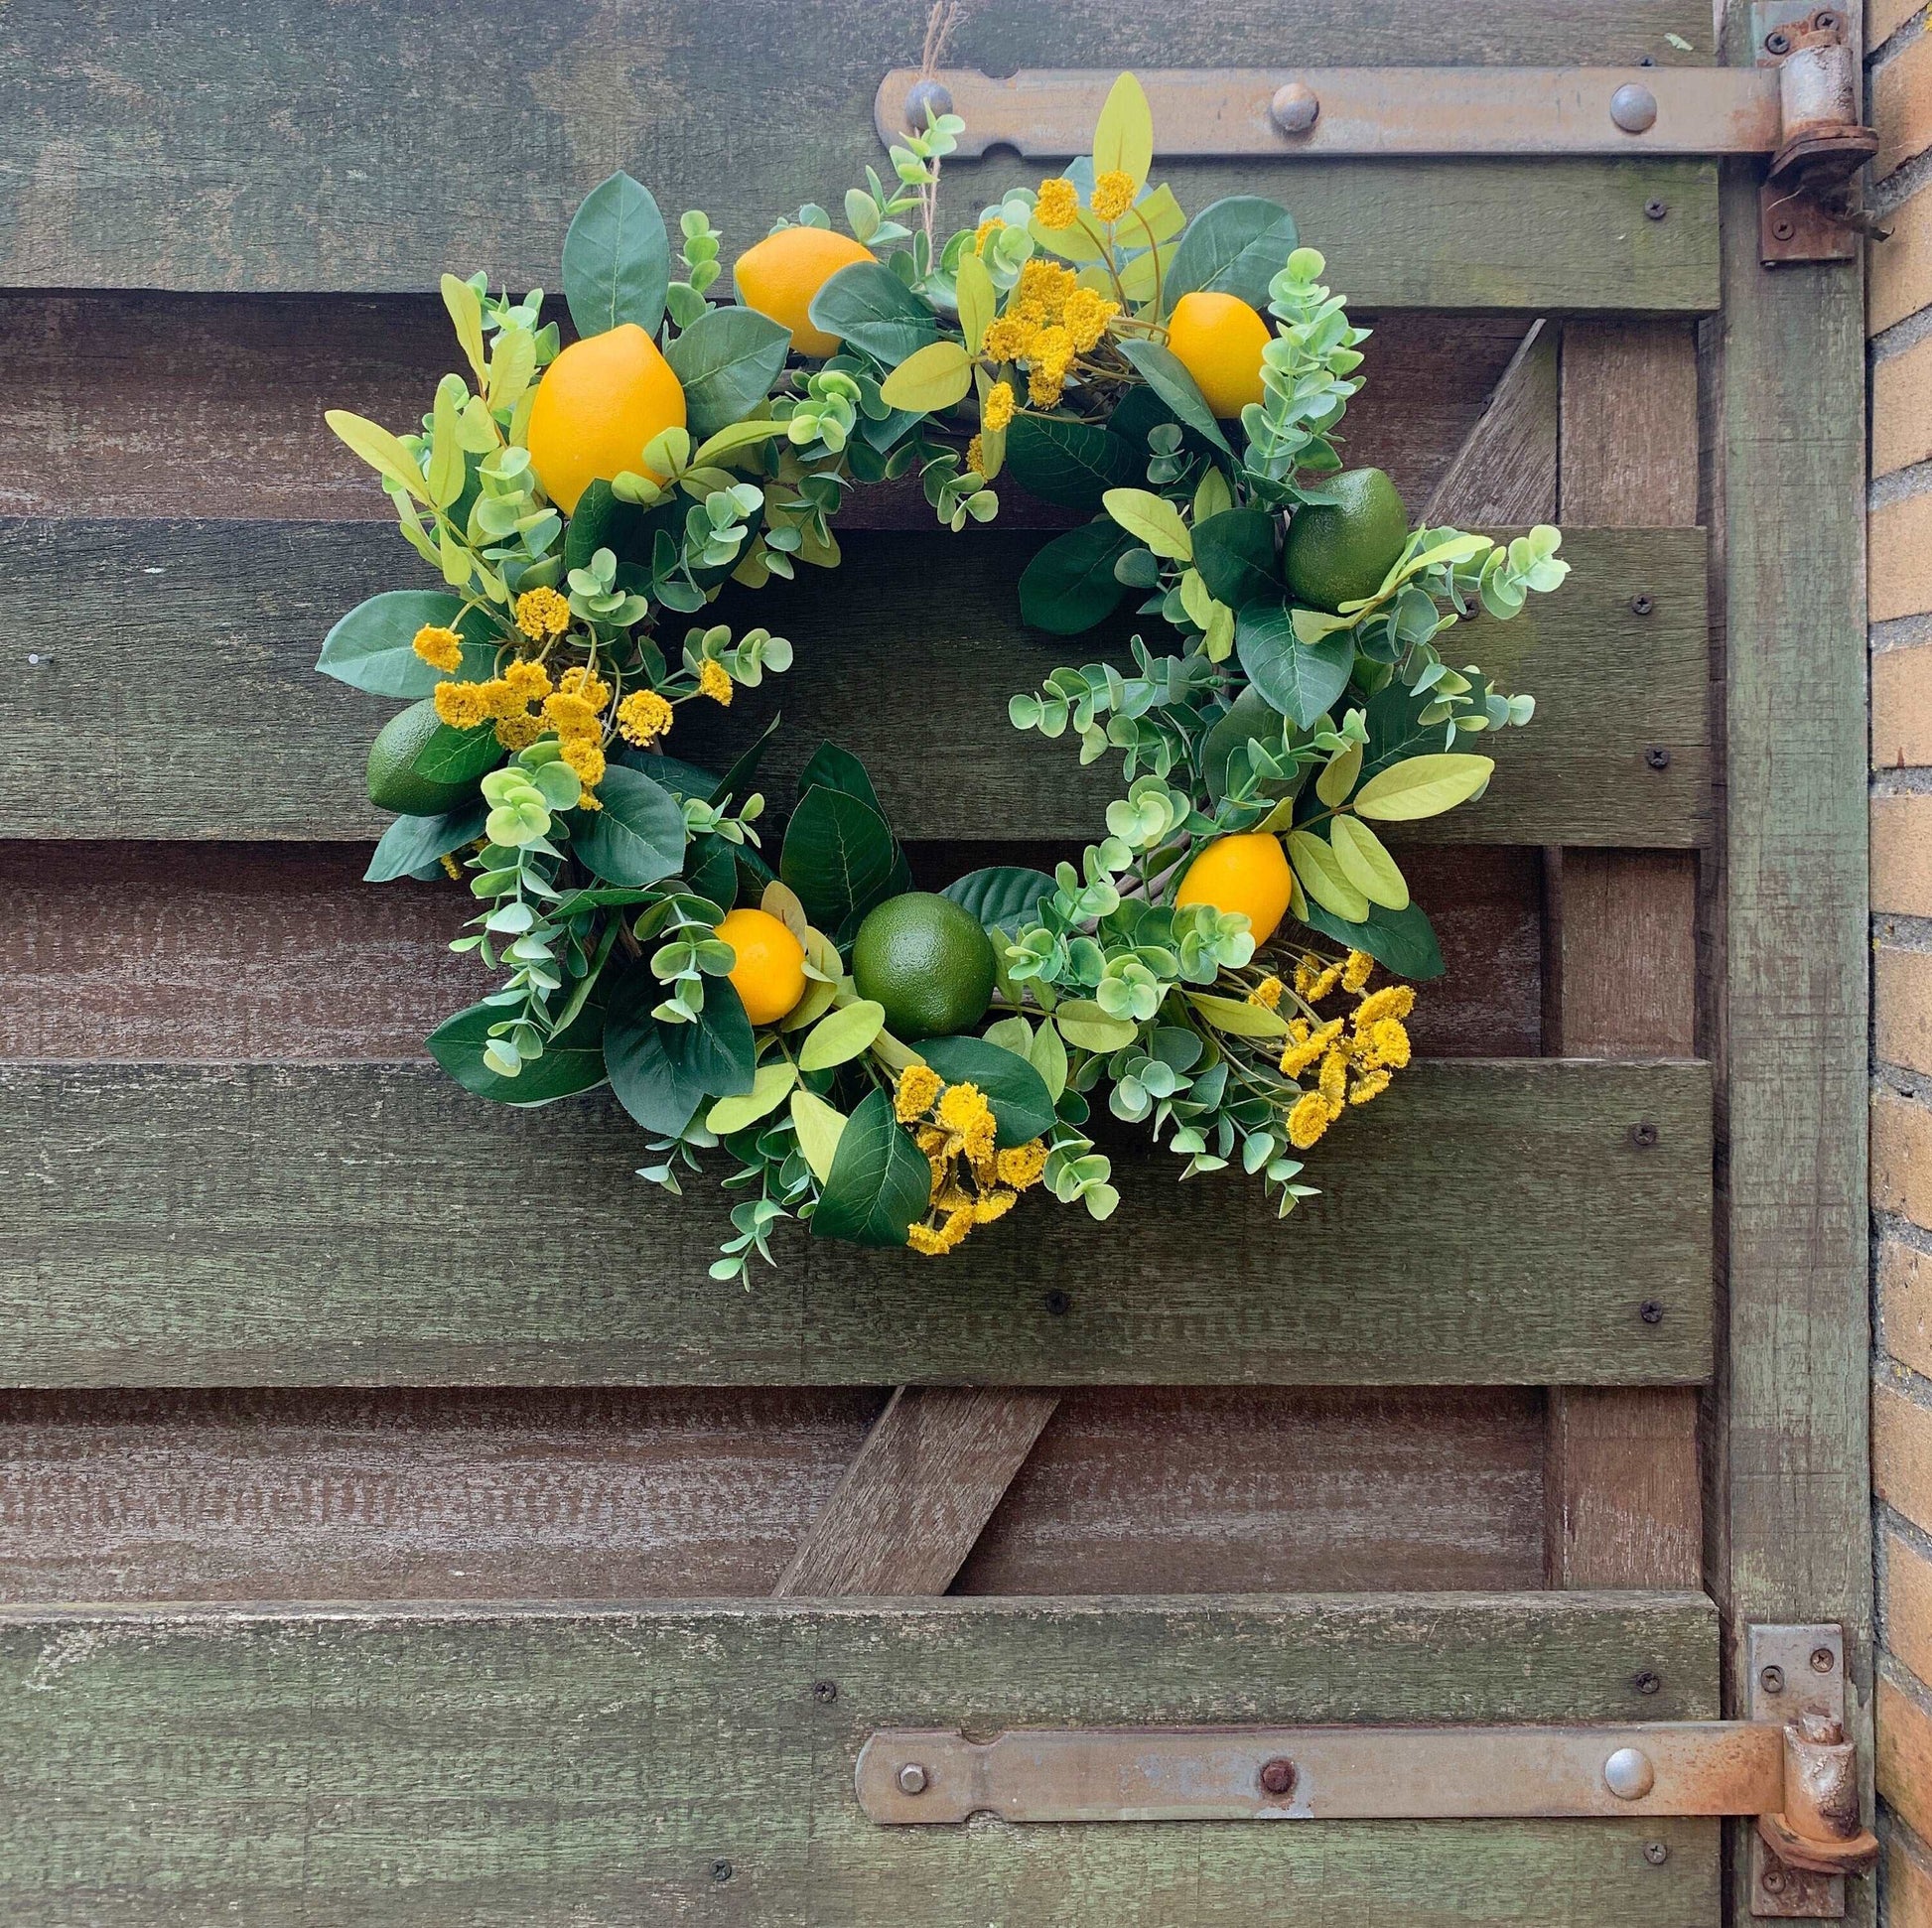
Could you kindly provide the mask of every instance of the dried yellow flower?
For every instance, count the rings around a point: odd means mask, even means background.
[[[532,640],[543,641],[562,635],[569,625],[570,612],[567,600],[554,589],[543,587],[523,592],[515,601],[514,614],[518,628]]]
[[[1333,1119],[1334,1113],[1327,1100],[1318,1092],[1308,1092],[1298,1101],[1289,1114],[1288,1131],[1291,1144],[1298,1150],[1309,1150],[1320,1139]]]
[[[619,706],[617,715],[620,732],[631,744],[641,747],[646,746],[669,731],[673,720],[672,706],[660,695],[652,690],[639,690],[624,698]]]
[[[1280,978],[1271,974],[1263,978],[1248,995],[1247,1003],[1272,1011],[1277,1010],[1284,994],[1284,985]]]
[[[723,706],[729,706],[733,700],[734,686],[731,676],[717,659],[707,658],[701,666],[698,678],[698,692]]]
[[[1362,992],[1372,972],[1374,961],[1368,954],[1357,950],[1351,950],[1346,958],[1341,981],[1342,989],[1350,995]]]
[[[993,384],[987,394],[982,409],[982,428],[988,432],[1000,432],[1010,424],[1016,411],[1015,392],[1010,382],[1002,381]]]
[[[1092,210],[1099,219],[1110,222],[1116,220],[1133,206],[1136,194],[1136,185],[1132,177],[1124,171],[1115,169],[1101,173],[1096,180],[1091,202]]]
[[[1064,229],[1073,223],[1079,211],[1078,194],[1074,184],[1064,178],[1042,180],[1036,199],[1035,212],[1040,226],[1050,231]]]
[[[1019,1191],[1028,1189],[1040,1180],[1048,1155],[1042,1139],[1035,1138],[1021,1145],[999,1152],[997,1159],[997,1174],[1000,1180]]]
[[[508,751],[517,752],[529,747],[543,734],[543,726],[540,720],[525,713],[499,719],[495,725],[495,735],[499,744]]]
[[[432,666],[447,673],[454,673],[460,668],[462,657],[462,638],[456,629],[438,625],[424,625],[415,634],[412,641],[413,652]]]
[[[433,694],[436,713],[440,721],[454,729],[471,729],[483,722],[489,713],[486,686],[469,682],[451,682],[438,685]]]
[[[942,1086],[939,1076],[922,1062],[906,1066],[899,1074],[895,1093],[895,1113],[899,1122],[908,1122],[925,1114],[939,1096]]]

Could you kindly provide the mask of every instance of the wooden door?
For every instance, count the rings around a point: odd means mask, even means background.
[[[941,1269],[800,1242],[748,1292],[706,1278],[723,1206],[643,1191],[634,1128],[595,1096],[528,1122],[472,1102],[425,1061],[422,1034],[471,991],[438,890],[357,882],[376,823],[353,780],[374,717],[308,669],[332,616],[399,572],[371,487],[321,427],[325,405],[407,421],[444,363],[441,269],[551,283],[568,207],[619,164],[744,242],[780,203],[836,199],[876,153],[874,87],[920,53],[916,5],[695,0],[12,2],[0,26],[10,743],[0,767],[0,1898],[19,1924],[622,1923],[1227,1924],[1285,1911],[1369,1924],[1550,1922],[1676,1928],[1749,1906],[1714,1821],[875,1829],[852,1800],[856,1750],[879,1725],[1701,1720],[1739,1704],[1739,1631],[1753,1620],[1843,1621],[1862,1704],[1870,1669],[1865,1511],[1860,278],[1855,265],[1760,269],[1752,171],[1689,159],[1172,165],[1184,205],[1256,185],[1287,201],[1375,334],[1349,449],[1446,521],[1565,523],[1570,590],[1483,645],[1540,703],[1487,797],[1403,855],[1449,953],[1398,1136],[1368,1113],[1331,1196],[1288,1228],[1230,1186],[1174,1186],[1157,1154],[1100,1250],[1002,1225]],[[1025,794],[1031,853],[1084,842],[1108,778],[1009,730],[1003,700],[1051,661],[1020,624],[1012,584],[1052,515],[1010,503],[993,530],[935,535],[922,503],[890,497],[854,520],[837,578],[773,600],[798,646],[772,787],[823,734],[865,755],[928,884],[966,869]],[[1691,64],[1751,59],[1748,7],[1714,37],[1694,0],[1167,6],[969,11],[948,58],[966,68]],[[999,156],[948,175],[959,209],[1034,172]]]

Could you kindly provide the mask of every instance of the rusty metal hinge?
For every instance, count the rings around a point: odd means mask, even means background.
[[[1849,10],[1792,0],[1759,0],[1752,10],[1758,65],[1748,68],[1423,68],[1162,69],[1139,74],[1153,109],[1158,153],[1167,158],[1336,158],[1564,156],[1767,156],[1765,262],[1844,258],[1866,223],[1850,198],[1852,179],[1876,150],[1877,136],[1861,122],[1862,82],[1856,16]],[[933,112],[957,112],[967,123],[956,152],[971,159],[1003,146],[1031,159],[1083,152],[1113,75],[1080,69],[1024,69],[1000,80],[969,69],[895,69],[882,80],[875,101],[875,126],[888,143]]]
[[[1842,1631],[1833,1625],[1751,1628],[1752,1697],[1749,1720],[1597,1726],[1372,1726],[1017,1729],[981,1742],[949,1730],[878,1730],[860,1752],[855,1785],[862,1810],[880,1826],[958,1824],[983,1811],[1011,1823],[1127,1823],[1194,1820],[1280,1822],[1378,1819],[1483,1819],[1754,1816],[1753,1913],[1773,1918],[1842,1916],[1844,1875],[1870,1867],[1879,1844],[1863,1825],[1856,1748],[1846,1737]]]

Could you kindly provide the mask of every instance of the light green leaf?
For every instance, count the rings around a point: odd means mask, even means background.
[[[1286,840],[1288,852],[1295,874],[1312,900],[1335,915],[1351,921],[1365,920],[1370,907],[1366,895],[1347,879],[1332,847],[1321,837],[1310,831],[1293,831]]]
[[[1166,498],[1142,488],[1117,487],[1106,490],[1102,499],[1108,515],[1118,524],[1129,531],[1157,555],[1175,560],[1190,560],[1192,552],[1191,536],[1176,506]]]
[[[1117,229],[1117,239],[1122,246],[1137,247],[1171,241],[1180,234],[1186,223],[1186,216],[1169,185],[1164,185],[1143,196],[1121,219]]]
[[[964,398],[972,384],[972,358],[958,341],[944,340],[927,344],[911,353],[889,374],[881,386],[881,397],[889,407],[918,413],[932,413],[951,407]]]
[[[488,404],[493,409],[513,409],[529,387],[536,370],[536,347],[534,336],[527,329],[509,328],[499,332],[489,365],[487,385]]]
[[[1382,821],[1414,821],[1439,815],[1480,793],[1494,769],[1493,758],[1464,753],[1442,753],[1411,757],[1373,776],[1355,796],[1353,807],[1361,816]]]
[[[1179,597],[1183,609],[1190,620],[1203,630],[1208,628],[1216,603],[1197,570],[1189,566],[1181,575],[1178,586]]]
[[[1197,486],[1192,506],[1192,522],[1197,525],[1233,507],[1231,487],[1222,470],[1211,464],[1205,469]]]
[[[885,1024],[884,1006],[869,1000],[859,1000],[829,1015],[807,1035],[799,1052],[799,1067],[807,1072],[828,1069],[857,1057],[871,1045]]]
[[[750,1093],[720,1099],[706,1115],[706,1129],[722,1136],[740,1131],[774,1110],[796,1083],[798,1069],[790,1060],[781,1058],[759,1068]]]
[[[1093,1000],[1075,1000],[1060,1004],[1052,1016],[1066,1042],[1091,1051],[1111,1051],[1131,1042],[1138,1034],[1138,1028],[1131,1020],[1112,1018]]]
[[[1288,1023],[1277,1013],[1257,1004],[1210,994],[1188,992],[1188,1001],[1213,1028],[1231,1035],[1255,1038],[1284,1039],[1289,1033]]]
[[[432,420],[432,448],[428,476],[429,496],[437,507],[446,508],[455,502],[465,486],[466,466],[459,436],[458,410],[468,394],[460,375],[446,375],[437,387]]]
[[[326,410],[325,422],[357,457],[420,501],[430,500],[424,479],[411,454],[393,434],[372,422],[344,409]]]
[[[1318,799],[1332,809],[1347,800],[1359,775],[1363,757],[1363,744],[1351,742],[1345,749],[1333,755],[1317,776],[1315,786]]]
[[[1135,255],[1120,271],[1121,292],[1136,305],[1151,302],[1170,269],[1176,250],[1173,243]]]
[[[1333,851],[1345,877],[1373,902],[1395,912],[1405,909],[1411,900],[1407,884],[1393,857],[1369,828],[1355,817],[1343,815],[1333,819],[1330,828]]]
[[[1065,1089],[1068,1069],[1066,1049],[1059,1033],[1051,1023],[1043,1023],[1028,1047],[1027,1057],[1046,1086],[1050,1098],[1056,1106]]]
[[[1023,1057],[1028,1056],[1033,1039],[1033,1026],[1025,1016],[1015,1014],[987,1027],[983,1034],[984,1040]]]
[[[1353,626],[1353,618],[1330,615],[1298,607],[1290,612],[1295,640],[1311,647],[1333,633]]]
[[[692,459],[693,467],[712,466],[723,462],[758,444],[784,436],[787,431],[787,423],[767,420],[747,420],[734,423],[720,430],[701,445]]]
[[[980,351],[986,331],[996,314],[997,296],[990,274],[978,252],[969,251],[961,255],[955,275],[956,295],[960,322],[967,349],[976,356]]]
[[[442,298],[451,318],[461,346],[479,384],[484,379],[485,367],[481,301],[475,289],[469,283],[445,272],[440,283]]]
[[[793,1090],[790,1099],[790,1113],[801,1152],[814,1175],[822,1184],[828,1179],[847,1121],[845,1116],[825,1100],[806,1090]]]
[[[1118,170],[1131,178],[1137,192],[1145,185],[1154,154],[1154,133],[1151,107],[1139,80],[1127,71],[1116,78],[1096,123],[1092,154],[1095,176]]]

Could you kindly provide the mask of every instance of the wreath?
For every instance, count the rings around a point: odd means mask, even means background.
[[[537,1106],[605,1083],[649,1137],[644,1176],[667,1188],[721,1146],[741,1196],[714,1277],[742,1279],[788,1216],[819,1235],[941,1255],[1036,1187],[1105,1220],[1120,1198],[1088,1129],[1097,1097],[1183,1159],[1182,1177],[1239,1165],[1291,1209],[1313,1192],[1299,1158],[1409,1063],[1413,984],[1444,969],[1435,937],[1378,826],[1427,818],[1482,794],[1494,764],[1462,742],[1530,720],[1533,703],[1444,659],[1444,635],[1477,605],[1504,620],[1566,576],[1554,527],[1508,541],[1411,522],[1386,475],[1342,468],[1337,431],[1361,376],[1360,330],[1281,206],[1233,196],[1187,220],[1169,186],[1147,187],[1154,133],[1144,91],[1130,74],[1111,88],[1089,156],[937,241],[936,183],[964,123],[939,113],[845,198],[846,234],[809,205],[739,257],[732,302],[717,301],[721,236],[701,210],[682,213],[674,240],[648,192],[621,173],[595,189],[571,221],[561,269],[576,342],[480,275],[441,283],[468,371],[444,375],[419,432],[400,435],[339,410],[330,425],[379,476],[407,540],[446,586],[379,593],[335,624],[317,667],[403,707],[370,746],[369,796],[394,815],[366,875],[464,881],[478,908],[452,948],[477,954],[501,983],[431,1033],[429,1051],[469,1092]],[[1059,667],[1009,705],[1013,726],[1123,757],[1125,786],[1078,866],[980,869],[936,894],[918,892],[864,766],[829,743],[808,760],[772,868],[752,779],[763,738],[719,775],[675,757],[676,716],[789,667],[787,639],[703,620],[722,588],[838,564],[833,522],[849,489],[916,473],[939,521],[954,531],[996,515],[998,478],[1094,518],[1047,541],[1017,583],[1024,620],[1059,636],[1090,629],[1132,594],[1154,636],[1133,638],[1130,663]]]

